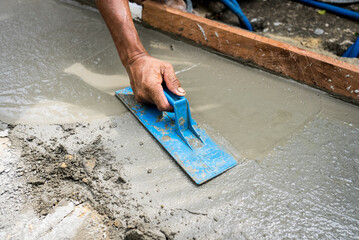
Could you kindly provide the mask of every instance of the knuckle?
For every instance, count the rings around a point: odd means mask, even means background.
[[[163,65],[161,66],[160,67],[160,73],[163,74],[164,74],[166,67],[167,66]]]
[[[152,86],[150,83],[146,82],[144,82],[142,86],[143,86],[143,90],[146,92],[149,92]]]

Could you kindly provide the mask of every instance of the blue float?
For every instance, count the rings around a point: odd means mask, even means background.
[[[165,94],[169,102],[174,107],[174,113],[159,111],[154,105],[143,105],[136,102],[131,87],[118,90],[115,94],[166,150],[191,178],[197,184],[201,184],[219,175],[229,169],[237,165],[237,161],[226,151],[224,147],[216,143],[206,134],[205,130],[199,127],[191,117],[189,105],[187,99],[173,94],[165,89]]]

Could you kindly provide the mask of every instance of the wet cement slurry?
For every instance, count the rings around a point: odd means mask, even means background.
[[[85,239],[89,232],[97,238],[186,239],[274,239],[282,238],[353,239],[359,237],[359,183],[358,179],[359,159],[359,108],[337,100],[325,94],[294,82],[240,64],[173,39],[155,31],[137,26],[142,41],[151,55],[172,63],[187,93],[194,118],[220,141],[232,148],[239,162],[238,166],[200,187],[196,186],[113,95],[114,91],[129,84],[125,71],[121,65],[112,41],[99,13],[63,2],[34,0],[13,2],[9,0],[0,3],[0,49],[2,56],[0,63],[0,120],[11,124],[1,124],[0,201],[0,239],[23,239],[44,239],[55,236],[73,239]]]

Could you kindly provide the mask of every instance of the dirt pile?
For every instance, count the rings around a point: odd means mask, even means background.
[[[255,0],[253,1],[240,1],[240,6],[252,25],[254,32],[280,41],[306,48],[325,54],[328,52],[337,56],[342,56],[345,51],[354,43],[359,33],[359,22],[328,12],[293,1],[269,0]],[[205,16],[208,18],[225,22],[225,23],[239,27],[240,23],[237,16],[220,2],[216,0],[208,1],[199,0],[194,2],[196,8],[200,7],[206,10]],[[349,10],[359,12],[359,4],[348,4],[339,6]],[[308,44],[308,42],[315,42],[318,44]],[[346,60],[345,58],[340,60]]]
[[[161,229],[154,220],[147,216],[143,209],[131,195],[128,191],[131,187],[126,177],[122,172],[122,166],[116,162],[116,158],[105,150],[101,135],[97,135],[88,142],[80,141],[72,142],[69,137],[76,136],[76,132],[84,132],[88,125],[77,124],[53,125],[49,127],[49,135],[43,138],[44,132],[38,132],[37,126],[16,125],[11,132],[11,139],[15,146],[22,149],[21,154],[21,160],[17,167],[17,173],[26,179],[27,186],[25,192],[36,212],[43,217],[53,212],[55,207],[63,201],[88,204],[100,214],[104,216],[105,222],[110,228],[110,238],[141,239],[171,239],[175,233],[167,233],[166,229]],[[75,148],[69,147],[69,142],[75,146]]]

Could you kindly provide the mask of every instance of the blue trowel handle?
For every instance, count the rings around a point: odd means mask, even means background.
[[[166,87],[164,87],[164,92],[167,99],[171,106],[175,107],[174,104],[175,106],[177,102],[184,99],[186,101],[187,101],[185,97],[179,96],[174,94]]]
[[[177,114],[178,117],[184,115],[184,114],[187,115],[187,108],[188,102],[186,98],[182,96],[179,96],[174,94],[166,87],[164,87],[164,93],[167,99],[170,104],[174,109],[174,113]],[[189,118],[186,115],[185,119]],[[189,112],[189,109],[188,110]]]
[[[171,106],[173,106],[174,110],[175,117],[174,122],[175,120],[175,124],[178,134],[182,140],[186,142],[189,147],[193,150],[191,145],[190,144],[184,136],[183,132],[189,130],[190,133],[195,137],[200,139],[202,143],[205,143],[193,126],[193,122],[194,122],[191,117],[190,109],[189,104],[186,98],[181,96],[178,96],[169,91],[169,89],[165,87],[164,89],[164,93],[167,99]]]

